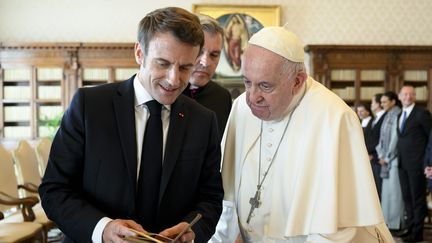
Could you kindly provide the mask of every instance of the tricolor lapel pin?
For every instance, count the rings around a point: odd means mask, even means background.
[[[182,118],[184,118],[184,114],[181,112],[179,112],[178,115]]]

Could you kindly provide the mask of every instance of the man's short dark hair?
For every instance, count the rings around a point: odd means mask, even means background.
[[[207,15],[201,14],[197,14],[198,17],[202,26],[204,32],[210,33],[213,34],[221,34],[222,38],[224,35],[224,31],[217,20]]]
[[[204,36],[200,22],[197,16],[181,8],[175,7],[167,7],[158,9],[149,13],[140,21],[138,29],[138,41],[145,52],[147,54],[149,43],[157,33],[171,33],[180,41],[193,46],[199,46],[201,50],[204,43]]]
[[[378,103],[380,108],[383,109],[383,108],[381,104],[381,98],[383,94],[382,93],[378,93],[374,95],[373,98],[376,103]]]

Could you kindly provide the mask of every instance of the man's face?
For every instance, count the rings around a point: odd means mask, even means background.
[[[221,33],[211,33],[204,31],[205,41],[204,45],[198,58],[197,59],[194,67],[192,73],[189,83],[192,85],[199,87],[205,86],[213,76],[218,65],[222,48],[222,44],[223,42]]]
[[[374,96],[371,100],[371,110],[374,112],[376,112],[380,110],[381,108],[380,103],[376,102],[376,100]]]
[[[169,105],[173,103],[186,87],[196,59],[199,53],[199,46],[194,46],[181,42],[170,33],[157,33],[149,43],[147,55],[138,43],[135,44],[135,56],[136,60],[140,65],[139,78],[140,82],[151,96],[160,103],[165,105]]]
[[[246,100],[253,114],[257,117],[263,120],[280,120],[284,115],[295,94],[297,94],[302,86],[306,78],[300,75],[294,76],[288,71],[284,70],[285,63],[284,58],[276,54],[261,47],[250,45],[246,50],[244,54],[244,61],[242,67],[246,92]]]
[[[358,107],[357,108],[357,113],[360,119],[363,119],[369,116],[370,115],[368,111],[367,111],[365,107],[361,106],[360,106]]]
[[[403,107],[407,107],[414,103],[416,99],[416,94],[414,88],[410,86],[403,86],[399,94],[399,98],[403,106]]]

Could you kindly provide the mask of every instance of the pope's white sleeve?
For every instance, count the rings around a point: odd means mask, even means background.
[[[235,205],[233,202],[223,200],[223,210],[219,221],[216,227],[215,233],[212,237],[208,242],[211,243],[217,243],[234,242],[239,232],[237,214],[235,209]]]
[[[345,228],[341,229],[335,233],[331,234],[314,234],[308,235],[306,242],[309,243],[349,243],[353,242],[357,232],[357,229],[353,227],[349,228]]]

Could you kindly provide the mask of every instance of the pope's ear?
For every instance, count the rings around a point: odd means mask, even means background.
[[[297,94],[300,89],[303,85],[307,78],[307,76],[306,72],[299,72],[294,80],[294,84],[293,86],[292,93],[293,95]]]
[[[136,42],[134,48],[135,59],[138,65],[142,65],[144,60],[144,51],[141,47],[140,43]]]

